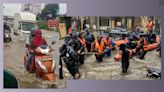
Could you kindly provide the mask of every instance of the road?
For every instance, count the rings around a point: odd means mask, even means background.
[[[115,61],[113,58],[116,53],[113,50],[112,54],[113,54],[112,56],[108,58],[104,58],[102,63],[97,63],[94,55],[85,56],[85,64],[80,67],[80,71],[82,75],[81,80],[156,80],[156,78],[151,77],[147,77],[147,72],[146,70],[147,66],[151,66],[158,69],[161,69],[161,61],[158,55],[158,54],[160,54],[155,51],[148,52],[146,56],[144,57],[147,59],[141,60],[140,60],[135,57],[131,59],[130,58],[130,63],[128,71],[128,73],[124,74],[122,73],[121,66],[121,61]],[[65,71],[64,73],[65,75],[64,77],[68,79],[71,77],[68,72]]]
[[[30,74],[25,70],[23,62],[23,59],[25,51],[25,41],[20,38],[19,37],[14,35],[12,36],[13,40],[12,43],[4,44],[4,68],[8,69],[10,71],[15,75],[18,80],[20,89],[21,88],[64,88],[68,85],[66,85],[66,80],[70,80],[72,78],[65,67],[64,63],[63,62],[64,68],[63,67],[64,75],[64,79],[59,81],[58,76],[58,69],[59,53],[58,51],[59,47],[63,42],[63,40],[59,40],[59,33],[53,31],[49,31],[43,30],[43,36],[49,44],[54,40],[58,43],[51,47],[55,49],[55,50],[56,51],[52,52],[54,59],[56,62],[56,80],[57,78],[56,82],[49,82],[35,77],[35,74]],[[161,60],[159,57],[159,53],[154,50],[155,51],[148,52],[146,55],[144,60],[140,60],[134,57],[135,58],[130,59],[130,65],[127,74],[122,74],[121,71],[121,63],[122,62],[118,61],[117,62],[113,60],[114,55],[116,54],[114,50],[112,53],[112,56],[108,58],[104,58],[102,63],[97,63],[94,55],[86,55],[85,58],[85,64],[80,67],[80,71],[82,75],[80,79],[81,80],[156,80],[155,78],[147,77],[146,74],[147,74],[146,67],[148,66],[152,66],[156,68],[161,69]]]
[[[151,66],[153,67],[161,70],[161,58],[159,56],[159,52],[156,52],[156,50],[154,50],[147,53],[144,60],[141,60],[135,57],[134,56],[131,60],[130,58],[130,63],[128,71],[128,73],[124,74],[122,72],[121,65],[121,61],[116,61],[115,62],[114,57],[116,53],[115,51],[112,51],[112,56],[108,57],[109,58],[104,58],[102,63],[97,63],[94,55],[86,55],[85,58],[85,64],[80,67],[80,71],[82,76],[81,77],[80,79],[83,80],[156,80],[156,78],[151,77],[147,77],[147,66]],[[66,79],[70,79],[71,77],[67,70],[65,68],[64,75],[64,76]],[[97,33],[95,32],[94,34],[96,38]]]
[[[53,51],[52,53],[53,57],[56,62],[56,69],[55,71],[57,79],[56,82],[51,82],[45,81],[41,79],[36,78],[35,75],[36,74],[30,74],[25,70],[23,60],[24,60],[23,58],[25,54],[25,42],[24,37],[20,37],[13,34],[12,37],[12,42],[10,43],[4,43],[4,68],[7,69],[13,73],[16,77],[18,81],[20,89],[21,88],[65,88],[66,86],[65,81],[63,80],[58,80],[58,67],[59,55],[58,51],[59,45],[61,41],[59,41],[59,34],[58,32],[42,30],[43,37],[45,38],[48,44],[52,44],[51,43],[54,39],[57,43],[51,47],[55,49],[54,53]]]

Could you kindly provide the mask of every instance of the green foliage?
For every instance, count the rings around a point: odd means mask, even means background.
[[[51,18],[55,18],[57,15],[59,11],[59,5],[57,4],[48,4],[46,5],[45,5],[44,9],[42,11],[40,16],[43,20],[47,20]],[[51,15],[52,15],[52,16],[51,17]]]
[[[48,30],[48,26],[46,22],[38,22],[37,26],[38,26],[39,29],[43,29]]]

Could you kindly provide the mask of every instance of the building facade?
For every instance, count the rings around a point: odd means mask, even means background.
[[[28,11],[37,15],[38,14],[40,14],[42,9],[42,5],[37,3],[33,4],[22,4],[21,9],[23,11]]]

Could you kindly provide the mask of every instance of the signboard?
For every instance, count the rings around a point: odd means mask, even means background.
[[[116,21],[112,20],[112,28],[116,27],[115,26],[115,22]]]
[[[132,28],[132,19],[128,18],[127,21],[127,28],[130,29]]]
[[[122,23],[121,22],[117,22],[117,27],[121,27]]]
[[[65,23],[59,23],[59,28],[60,34],[60,38],[64,38],[67,34],[66,26]]]
[[[59,25],[57,20],[53,20],[52,19],[48,20],[48,26],[49,28],[53,28],[56,27],[56,29]]]

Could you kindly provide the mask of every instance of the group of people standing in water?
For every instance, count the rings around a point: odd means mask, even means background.
[[[138,58],[143,59],[147,52],[144,48],[145,48],[145,45],[156,43],[157,43],[157,39],[160,44],[159,40],[159,36],[155,34],[151,33],[153,34],[136,33],[132,35],[121,35],[118,41],[117,41],[109,34],[104,34],[100,32],[96,37],[90,32],[86,29],[80,32],[69,32],[69,33],[65,38],[65,42],[62,47],[66,46],[65,47],[65,48],[68,46],[72,47],[72,51],[73,49],[75,54],[76,52],[79,58],[74,62],[78,62],[77,66],[80,65],[84,64],[84,54],[79,54],[84,52],[88,53],[90,52],[95,55],[96,61],[100,63],[103,62],[103,58],[106,57],[110,56],[112,55],[111,51],[115,49],[121,56],[122,66],[122,72],[126,74],[129,64],[130,55],[135,56],[133,55],[140,57]],[[61,57],[65,56],[67,55],[63,53],[64,49],[60,49]],[[130,48],[130,50],[134,49],[136,49],[131,52],[129,50]],[[122,42],[120,41],[121,39],[122,41]],[[70,67],[72,67],[71,65]]]

